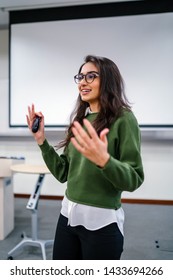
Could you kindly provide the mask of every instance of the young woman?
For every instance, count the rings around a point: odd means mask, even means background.
[[[30,129],[37,114],[41,119],[39,131],[33,134],[41,150],[43,158],[51,173],[62,183],[67,181],[67,187],[64,198],[62,202],[62,207],[57,226],[55,237],[53,252],[53,259],[69,260],[72,259],[97,259],[95,260],[103,259],[107,260],[120,259],[123,249],[123,244],[124,236],[123,231],[124,213],[121,204],[121,195],[123,191],[127,191],[131,192],[135,190],[143,183],[144,176],[140,149],[141,143],[141,139],[139,127],[136,119],[130,107],[124,91],[124,86],[122,77],[116,64],[108,58],[88,55],[83,63],[74,79],[78,86],[79,94],[76,107],[71,117],[71,122],[69,125],[66,138],[57,147],[64,147],[64,152],[59,156],[56,151],[48,142],[45,137],[44,130],[44,115],[40,112],[35,112],[34,104],[28,108],[27,122]]]

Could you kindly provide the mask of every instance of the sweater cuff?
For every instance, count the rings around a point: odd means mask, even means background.
[[[111,160],[111,154],[108,160],[104,166],[105,167],[101,167],[97,165],[96,165],[99,169],[104,170],[106,170],[108,168],[110,168],[108,167],[112,164],[110,164]]]
[[[44,144],[38,145],[42,152],[45,153],[49,150],[50,146],[47,140],[45,139],[43,143]]]
[[[110,167],[109,166],[113,165],[111,164],[112,158],[111,154],[110,156],[104,167],[103,166],[102,170],[108,170],[106,169]]]

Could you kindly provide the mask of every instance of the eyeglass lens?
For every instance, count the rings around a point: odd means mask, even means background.
[[[85,77],[85,81],[88,83],[92,83],[95,78],[98,77],[99,74],[97,73],[87,73],[86,75],[82,74],[79,74],[74,77],[75,78],[75,82],[78,83],[80,83]]]

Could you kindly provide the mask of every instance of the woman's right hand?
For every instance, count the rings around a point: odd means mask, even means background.
[[[35,107],[33,103],[31,106],[28,106],[28,115],[26,115],[27,121],[28,126],[31,132],[32,132],[32,126],[34,121],[36,117],[37,116],[41,117],[41,118],[38,131],[36,133],[32,133],[33,135],[33,136],[38,144],[38,145],[42,145],[45,139],[44,126],[44,115],[40,112],[35,112]]]

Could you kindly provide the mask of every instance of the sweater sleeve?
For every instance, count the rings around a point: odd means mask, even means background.
[[[67,181],[68,171],[69,165],[67,157],[65,153],[59,155],[51,145],[50,146],[48,142],[45,138],[44,144],[38,146],[40,147],[42,154],[43,158],[48,168],[55,178],[62,183],[66,182]]]
[[[119,140],[118,149],[118,155],[114,157],[110,155],[110,158],[105,167],[100,170],[106,178],[113,184],[116,189],[123,191],[127,191],[131,192],[135,190],[143,183],[144,179],[144,175],[142,162],[141,155],[141,139],[140,130],[136,119],[133,114],[129,114],[129,115],[120,119],[117,130],[118,130],[118,142]]]

